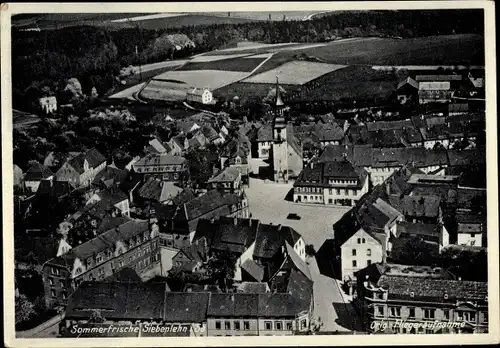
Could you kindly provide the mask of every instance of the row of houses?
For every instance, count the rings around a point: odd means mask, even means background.
[[[294,202],[300,202],[318,204],[355,205],[360,198],[369,191],[369,183],[374,186],[384,183],[395,171],[408,164],[422,172],[431,175],[427,178],[428,182],[444,183],[448,182],[464,187],[479,187],[484,180],[472,180],[467,174],[467,167],[471,165],[484,166],[486,161],[484,149],[458,150],[451,150],[439,149],[433,150],[422,148],[388,148],[382,149],[364,145],[352,146],[344,145],[327,145],[319,157],[310,161],[309,165],[305,167],[294,182],[293,198]],[[424,176],[418,179],[415,175],[415,180],[422,182],[426,180]]]

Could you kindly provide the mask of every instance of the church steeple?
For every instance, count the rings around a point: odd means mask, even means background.
[[[274,102],[274,122],[275,126],[282,127],[280,126],[286,127],[284,115],[283,110],[284,112],[284,106],[285,106],[281,97],[279,82],[278,76],[276,76],[276,90]]]

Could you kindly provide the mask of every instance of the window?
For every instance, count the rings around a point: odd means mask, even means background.
[[[306,329],[307,327],[307,321],[308,320],[304,319],[302,320],[301,321],[301,329]]]
[[[357,261],[355,260],[352,261],[352,266],[355,267],[357,267]]]
[[[450,310],[446,309],[443,310],[443,311],[445,319],[450,319]]]
[[[332,195],[332,189],[330,187],[329,192],[329,194]]]
[[[384,307],[382,306],[376,306],[376,315],[383,316],[384,314]]]
[[[52,267],[51,269],[51,273],[54,274],[56,274],[56,269]]]
[[[378,299],[379,299],[383,300],[384,298],[383,293],[379,292],[376,292],[375,294],[375,298]]]
[[[148,232],[145,232],[143,236],[143,240],[145,243],[148,239]]]
[[[102,261],[102,255],[100,254],[96,256],[96,263],[101,263]]]
[[[51,291],[51,295],[52,297],[56,297],[56,291],[52,289]]]
[[[250,322],[248,321],[244,321],[244,330],[250,330]]]
[[[215,324],[215,328],[218,330],[222,329],[221,328],[221,322],[220,321],[216,321]]]
[[[400,307],[389,307],[389,312],[391,317],[400,317],[401,315],[401,311]]]
[[[475,312],[471,312],[459,311],[457,312],[458,320],[468,321],[471,322],[475,322],[476,320]]]
[[[434,319],[435,317],[435,309],[424,309],[424,318],[427,319]]]
[[[367,261],[367,266],[369,266],[373,263],[372,262],[369,258]]]
[[[230,330],[231,328],[231,322],[229,321],[225,321],[225,330]]]
[[[275,330],[283,330],[282,322],[280,321],[276,322],[275,323]]]
[[[291,321],[287,321],[286,324],[286,330],[291,331],[293,328],[292,322]]]
[[[48,278],[50,286],[53,286],[54,285],[54,281],[53,278]]]
[[[361,244],[361,238],[358,238],[357,241],[358,244]]]
[[[357,189],[353,189],[353,195],[357,195]]]
[[[371,249],[367,249],[367,256],[371,256]]]
[[[123,261],[119,261],[119,267],[123,267],[124,266],[124,262]]]
[[[409,313],[408,317],[411,318],[415,318],[415,308],[411,307],[409,309]]]
[[[270,321],[266,321],[265,324],[265,329],[268,330],[272,330],[272,322]]]
[[[363,244],[367,242],[366,241],[365,238],[362,238],[362,242]]]
[[[234,321],[234,328],[235,330],[239,330],[241,329],[240,326],[240,322],[238,321]]]
[[[347,189],[344,190],[345,195],[348,195],[349,194],[349,190]]]
[[[352,256],[356,256],[356,249],[352,249]]]
[[[339,195],[340,195],[340,189],[336,189],[336,194]]]

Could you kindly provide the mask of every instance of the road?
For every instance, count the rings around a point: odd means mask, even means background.
[[[283,199],[292,188],[292,184],[277,184],[250,177],[250,186],[245,191],[248,197],[249,205],[252,218],[258,219],[265,223],[269,223],[287,225],[292,227],[303,236],[307,244],[312,244],[317,251],[327,238],[331,236],[332,226],[350,208],[340,207],[329,207],[321,205],[315,205],[297,204]],[[314,318],[320,318],[323,323],[322,331],[335,332],[333,331],[346,332],[361,329],[359,325],[360,321],[350,302],[350,298],[343,293],[338,281],[320,273],[315,257],[308,260],[314,287]],[[289,213],[295,213],[301,216],[301,220],[291,220],[285,219]]]

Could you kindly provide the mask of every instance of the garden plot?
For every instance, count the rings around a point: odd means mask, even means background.
[[[292,85],[303,85],[324,75],[346,67],[345,65],[340,65],[301,61],[292,61],[262,73],[255,75],[244,80],[242,82],[250,83],[271,84],[276,82],[276,76],[278,76],[280,83]]]
[[[186,95],[189,88],[187,85],[183,84],[165,81],[157,80],[151,80],[147,85],[141,92],[138,97],[142,98],[152,100],[178,101],[186,99]]]

